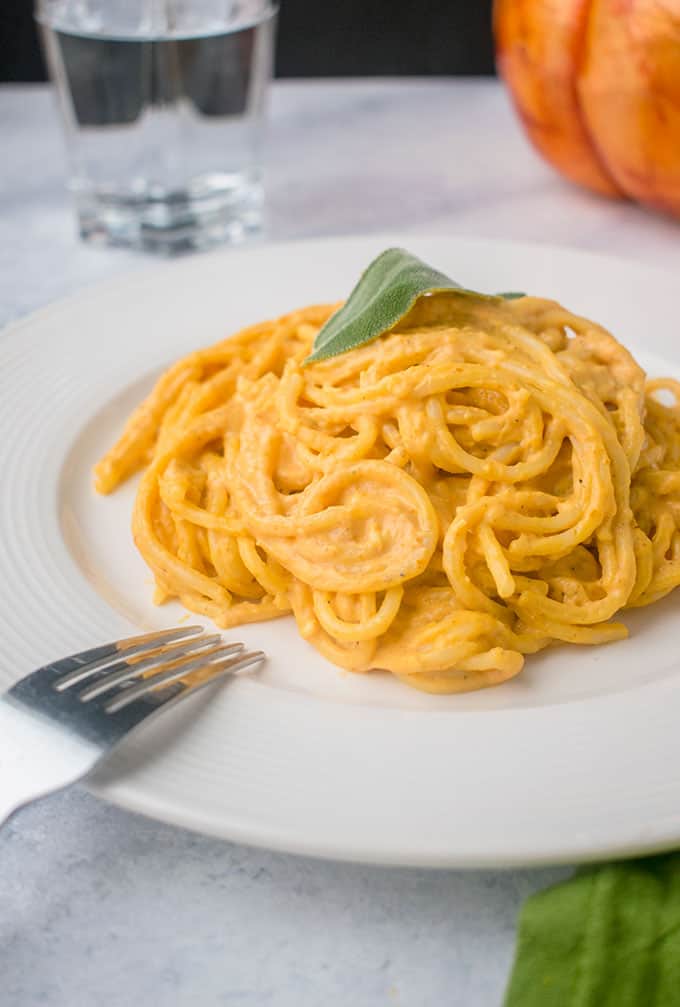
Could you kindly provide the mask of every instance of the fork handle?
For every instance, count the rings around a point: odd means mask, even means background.
[[[97,760],[98,754],[94,748],[75,740],[71,741],[49,723],[42,723],[27,716],[5,701],[0,701],[0,826],[17,810],[34,800],[76,782],[89,771]]]

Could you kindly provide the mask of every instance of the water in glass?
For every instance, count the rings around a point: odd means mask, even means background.
[[[55,82],[64,122],[81,233],[86,238],[167,251],[206,246],[222,241],[236,241],[260,229],[262,212],[261,145],[266,90],[271,71],[275,6],[267,0],[149,0],[42,0],[37,11],[51,74]]]

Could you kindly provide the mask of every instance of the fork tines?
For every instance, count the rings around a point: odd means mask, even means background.
[[[261,651],[246,652],[242,643],[222,643],[220,634],[204,634],[202,626],[192,625],[129,638],[71,656],[68,661],[78,664],[76,668],[57,678],[52,687],[59,692],[76,691],[79,700],[85,704],[112,693],[102,704],[105,712],[112,714],[164,687],[177,683],[185,685],[183,692],[194,691],[221,675],[234,674],[260,663],[266,655]],[[196,677],[198,671],[205,671],[204,675]],[[84,682],[85,688],[77,690]]]

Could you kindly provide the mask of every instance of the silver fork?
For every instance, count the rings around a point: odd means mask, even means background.
[[[39,668],[19,681],[0,698],[0,825],[23,804],[80,780],[132,730],[152,716],[222,678],[263,662],[265,655],[260,651],[247,652],[241,643],[223,643],[219,634],[205,634],[200,626],[193,625],[119,640],[78,653]],[[184,680],[200,670],[206,673],[199,681]]]

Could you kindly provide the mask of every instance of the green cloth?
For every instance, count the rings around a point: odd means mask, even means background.
[[[680,1004],[680,852],[666,855],[581,869],[572,878],[531,897],[521,910],[515,960],[503,1007],[673,1007]]]

